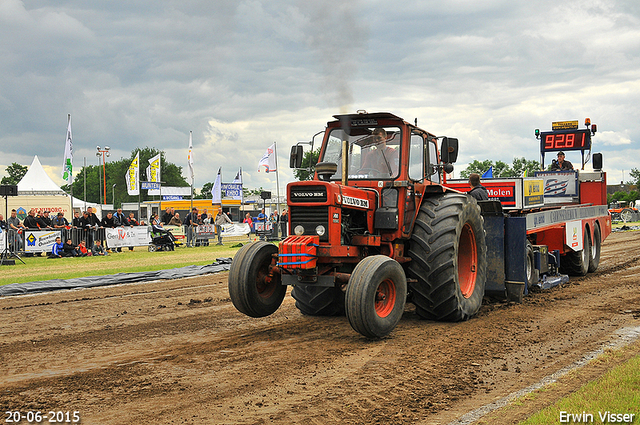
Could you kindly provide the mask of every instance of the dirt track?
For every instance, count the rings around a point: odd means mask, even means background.
[[[0,299],[0,406],[3,411],[79,411],[84,424],[155,424],[174,423],[249,424],[406,423],[445,424],[469,411],[533,383],[599,347],[619,327],[640,325],[640,232],[613,234],[604,243],[599,271],[584,278],[572,278],[570,284],[528,297],[523,304],[485,304],[477,317],[465,323],[439,323],[419,320],[409,304],[402,321],[387,340],[368,341],[353,331],[345,318],[313,318],[300,315],[289,295],[276,314],[264,319],[251,319],[235,311],[227,295],[226,273],[198,278],[53,293]]]

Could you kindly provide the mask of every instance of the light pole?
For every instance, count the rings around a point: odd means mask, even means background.
[[[114,210],[115,208],[115,189],[116,185],[115,182],[112,186],[112,203]]]
[[[106,169],[105,156],[108,157],[110,156],[110,148],[109,146],[105,146],[102,150],[100,146],[97,146],[97,151],[96,156],[100,157],[101,156],[102,157],[103,171],[103,195],[104,203],[108,202],[107,201],[106,194]]]

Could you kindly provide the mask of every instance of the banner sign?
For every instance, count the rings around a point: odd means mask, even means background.
[[[604,217],[608,215],[608,210],[606,205],[599,205],[597,206],[589,206],[573,208],[547,210],[528,214],[526,216],[526,227],[527,231],[538,228],[550,226],[566,222],[580,220],[597,217]],[[578,244],[582,245],[582,238]]]
[[[221,189],[224,198],[230,198],[236,200],[242,200],[243,191],[242,188],[242,183],[221,183]]]
[[[578,198],[578,180],[577,171],[571,170],[567,171],[536,171],[535,176],[544,180],[544,193],[545,203],[562,203],[573,202],[574,198]]]
[[[167,201],[176,200],[183,200],[183,196],[179,195],[163,195],[162,198],[164,200],[169,200]]]
[[[196,236],[199,237],[213,237],[215,234],[215,226],[212,224],[201,224],[203,225],[198,225],[196,229]]]
[[[528,207],[542,205],[544,202],[543,189],[544,181],[541,179],[526,179],[526,177],[523,181],[524,207]]]
[[[120,247],[145,246],[150,244],[151,240],[149,233],[149,228],[146,226],[139,226],[135,227],[130,227],[108,228],[105,229],[106,246],[109,248]]]
[[[161,186],[161,183],[155,182],[141,182],[141,187],[142,189],[151,190],[160,190]]]
[[[57,230],[55,231],[31,231],[27,230],[24,234],[25,234],[25,246],[24,248],[25,252],[50,252],[54,243],[56,238],[61,236],[61,232]]]
[[[4,251],[6,247],[5,242],[5,237],[7,237],[6,232],[1,229],[0,230],[0,252],[2,252]]]
[[[254,222],[254,226],[256,233],[269,232],[271,232],[273,228],[273,223],[269,222]]]
[[[245,223],[229,223],[222,226],[223,227],[222,236],[224,237],[245,236],[249,234],[251,230],[249,224]]]

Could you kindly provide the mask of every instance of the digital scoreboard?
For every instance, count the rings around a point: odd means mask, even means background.
[[[576,129],[574,130],[559,130],[548,132],[540,132],[540,146],[541,152],[556,151],[583,150],[591,150],[591,129],[584,129],[580,130]]]

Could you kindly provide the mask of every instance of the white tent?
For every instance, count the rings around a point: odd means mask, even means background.
[[[43,168],[36,154],[26,174],[18,184],[18,194],[21,195],[67,195],[48,175]]]
[[[39,213],[47,210],[54,214],[61,211],[70,222],[73,217],[71,210],[71,196],[65,192],[51,179],[42,166],[37,155],[35,156],[26,174],[18,184],[18,197],[8,197],[8,210],[16,209],[22,220],[29,210],[34,209]],[[73,207],[75,211],[84,210],[88,207],[93,207],[99,219],[103,213],[100,205],[73,198]],[[0,198],[0,213],[4,214],[5,210],[4,202],[4,198]]]
[[[16,209],[20,218],[24,219],[28,212],[33,209],[38,213],[49,211],[54,215],[61,211],[67,219],[72,218],[70,197],[50,178],[44,170],[37,156],[35,156],[29,169],[18,185],[18,196],[7,198],[7,213],[12,209]],[[5,210],[4,197],[0,201],[0,212],[4,214]]]

